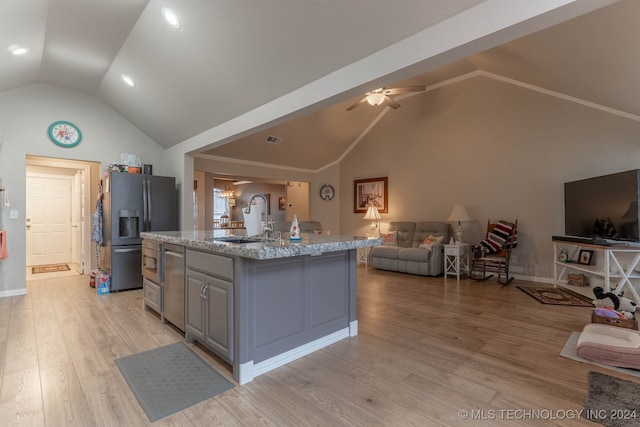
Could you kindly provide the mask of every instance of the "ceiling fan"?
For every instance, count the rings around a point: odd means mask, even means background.
[[[348,111],[353,109],[365,102],[373,106],[377,106],[384,103],[391,108],[396,109],[402,106],[389,96],[392,95],[396,95],[414,92],[421,92],[425,90],[427,86],[421,85],[413,86],[390,88],[382,87],[366,93],[364,97],[360,100],[346,109]]]

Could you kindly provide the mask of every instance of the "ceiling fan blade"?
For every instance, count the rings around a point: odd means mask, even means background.
[[[357,102],[350,106],[345,110],[349,111],[352,110],[361,104],[365,103],[366,101],[366,97],[363,98]]]
[[[424,85],[420,85],[416,86],[401,87],[393,88],[385,88],[383,92],[387,95],[394,95],[407,93],[414,92],[420,92],[426,90],[426,86]]]
[[[384,100],[384,104],[385,104],[391,108],[394,109],[401,107],[401,105],[391,98],[387,96],[385,96]]]

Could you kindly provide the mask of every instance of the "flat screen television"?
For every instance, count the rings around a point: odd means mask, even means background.
[[[565,235],[570,236],[588,237],[592,238],[596,237],[619,241],[640,242],[638,211],[639,187],[640,170],[636,169],[587,179],[564,183],[565,207]]]

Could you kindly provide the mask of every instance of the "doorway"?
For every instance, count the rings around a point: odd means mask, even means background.
[[[91,212],[92,186],[98,191],[98,185],[94,182],[99,175],[100,163],[32,156],[27,156],[26,167],[26,239],[26,265],[28,278],[43,278],[59,276],[89,274],[93,266],[93,256],[91,237]]]

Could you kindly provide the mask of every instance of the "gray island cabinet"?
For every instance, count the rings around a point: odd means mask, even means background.
[[[382,240],[347,236],[304,235],[301,243],[291,243],[287,240],[272,242],[232,243],[216,240],[224,235],[217,231],[143,233],[143,238],[185,246],[185,337],[187,341],[196,340],[232,365],[234,379],[243,384],[270,370],[345,338],[357,335],[356,300],[356,248],[380,245]]]

